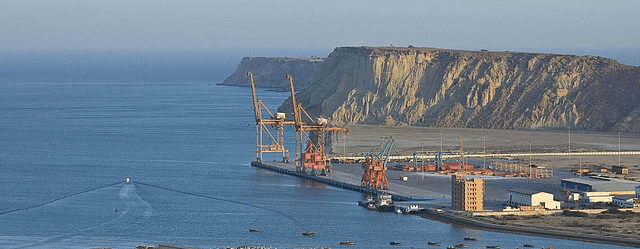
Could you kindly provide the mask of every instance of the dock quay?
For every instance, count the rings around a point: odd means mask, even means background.
[[[294,163],[287,163],[274,161],[258,162],[254,161],[250,164],[255,167],[314,181],[328,185],[345,189],[373,195],[384,194],[391,195],[394,201],[431,201],[443,198],[436,198],[436,196],[444,197],[437,193],[423,189],[410,186],[407,182],[390,180],[390,190],[383,190],[371,189],[361,186],[360,183],[362,176],[362,170],[360,164],[342,164],[338,165],[334,164],[333,168],[333,172],[327,174],[327,176],[315,176],[302,172],[297,171]],[[448,199],[446,203],[451,202]]]

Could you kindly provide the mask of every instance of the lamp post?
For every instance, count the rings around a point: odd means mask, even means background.
[[[422,157],[421,160],[421,173],[423,181],[424,179],[424,143],[421,143],[421,151],[420,156]]]
[[[442,154],[443,150],[443,130],[441,130],[440,134],[441,132],[441,139],[440,143],[441,141],[440,146],[441,144],[440,148],[440,151]]]
[[[569,161],[571,158],[571,131],[570,133],[571,129],[572,128],[568,127],[568,138],[569,142],[568,149],[569,157]]]
[[[618,152],[619,158],[619,168],[621,165],[621,153],[620,155],[621,151],[621,134],[619,131],[619,154]]]
[[[532,168],[531,162],[532,164],[531,156],[532,152],[531,147],[531,140],[529,140],[530,153],[529,154],[529,178],[531,178],[531,166]]]
[[[346,135],[343,131],[343,156],[347,157],[346,156]]]
[[[483,168],[486,168],[486,136],[487,135],[483,134],[483,156],[484,154],[483,159]]]
[[[578,170],[579,174],[579,176],[580,178],[582,173],[581,168],[581,154],[579,154],[579,172]]]

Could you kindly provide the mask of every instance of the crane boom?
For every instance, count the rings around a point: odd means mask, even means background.
[[[289,81],[293,107],[294,123],[295,121],[296,130],[299,129],[302,124],[301,116],[299,112],[299,107],[296,102],[295,93],[293,84],[293,80],[291,76],[292,75],[287,74],[286,77]]]
[[[261,113],[259,109],[259,105],[258,100],[256,96],[256,94],[253,76],[251,72],[247,72],[247,74],[250,78],[250,82],[251,86],[253,101],[253,107],[255,115],[256,123],[258,123],[261,118]]]

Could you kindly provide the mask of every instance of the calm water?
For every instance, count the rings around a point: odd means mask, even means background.
[[[0,84],[0,248],[92,248],[97,247],[132,248],[137,245],[167,243],[206,248],[246,245],[262,245],[282,248],[323,246],[337,248],[339,240],[354,240],[357,244],[348,248],[397,248],[387,244],[391,241],[402,241],[403,247],[428,248],[427,241],[441,241],[443,246],[462,243],[465,236],[478,237],[478,242],[468,242],[470,248],[481,248],[494,244],[507,248],[522,247],[522,243],[534,243],[536,247],[575,248],[604,248],[597,244],[488,232],[459,228],[411,216],[372,212],[356,206],[361,194],[255,168],[249,165],[254,156],[255,134],[250,88],[219,86],[206,81],[134,82],[38,82],[26,81]],[[273,110],[289,95],[259,89],[259,97]],[[301,231],[318,232],[317,237],[303,237]],[[264,233],[249,233],[248,228],[264,229]],[[123,183],[129,177],[133,183]]]

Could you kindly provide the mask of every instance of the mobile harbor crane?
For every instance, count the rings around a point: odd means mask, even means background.
[[[292,77],[287,74],[290,86],[293,109],[294,121],[293,121],[296,133],[296,168],[298,172],[303,172],[307,173],[307,169],[310,168],[313,175],[325,175],[331,171],[331,162],[326,156],[326,141],[328,136],[340,132],[348,132],[348,128],[328,127],[328,120],[324,118],[318,118],[314,120],[296,101]],[[302,121],[305,116],[306,121]]]
[[[372,189],[378,189],[389,190],[389,185],[386,174],[387,164],[392,149],[395,149],[396,153],[399,153],[396,143],[396,139],[387,136],[376,148],[371,151],[362,163],[362,167],[364,171],[361,181],[362,186]],[[375,154],[378,149],[381,149],[379,153]]]

